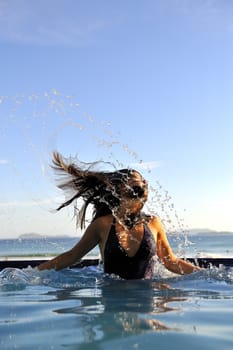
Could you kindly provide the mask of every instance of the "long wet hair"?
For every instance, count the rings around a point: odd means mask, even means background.
[[[92,170],[98,163],[98,162],[87,164],[81,162],[82,166],[70,161],[65,160],[58,152],[54,152],[53,155],[52,168],[59,174],[63,176],[64,180],[58,184],[58,187],[70,194],[69,199],[62,203],[57,209],[57,211],[69,205],[78,199],[81,198],[84,202],[80,210],[76,206],[75,208],[77,216],[77,223],[81,228],[85,227],[86,212],[89,205],[93,204],[93,211],[92,220],[95,220],[96,218],[110,214],[115,214],[120,204],[121,197],[120,192],[120,187],[123,183],[127,186],[129,179],[138,171],[128,168],[117,170],[113,172],[97,171]],[[143,195],[143,193],[135,193],[138,197]]]

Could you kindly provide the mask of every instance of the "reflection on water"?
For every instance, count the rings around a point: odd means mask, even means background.
[[[179,330],[165,323],[158,318],[161,314],[174,311],[180,307],[176,305],[185,300],[182,296],[173,294],[171,287],[167,284],[151,281],[130,281],[115,280],[106,278],[102,283],[97,283],[96,288],[65,289],[54,292],[50,292],[51,295],[55,296],[56,300],[63,300],[72,299],[75,305],[71,307],[61,308],[55,309],[54,312],[60,314],[73,314],[77,315],[77,326],[83,330],[82,338],[87,342],[91,342],[97,339],[106,340],[138,334],[144,333],[150,331],[154,332],[171,330],[175,331]]]
[[[191,350],[202,349],[207,350],[218,350],[220,343],[224,349],[232,350],[232,284],[233,280],[232,269],[215,268],[198,272],[187,276],[160,277],[156,275],[153,280],[137,281],[126,281],[104,275],[103,270],[99,267],[88,267],[81,269],[68,269],[58,272],[50,270],[40,271],[30,268],[22,270],[16,269],[6,269],[0,272],[0,322],[1,334],[0,341],[1,349],[7,350],[18,349],[26,350],[35,349],[84,349],[88,350],[101,349],[154,349],[156,343],[159,348],[168,349],[172,346],[174,350],[187,348]]]

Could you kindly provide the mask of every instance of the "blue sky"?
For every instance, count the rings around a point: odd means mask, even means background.
[[[22,0],[0,0],[0,43],[1,47],[0,114],[0,179],[2,187],[0,201],[1,230],[0,237],[13,236],[26,232],[36,232],[48,234],[75,234],[75,223],[72,219],[72,209],[54,214],[54,209],[62,198],[55,186],[54,178],[49,167],[52,152],[55,148],[66,156],[77,156],[84,161],[104,160],[117,166],[132,165],[142,171],[154,189],[147,209],[160,215],[168,230],[198,228],[233,231],[232,209],[233,205],[233,166],[231,161],[233,145],[233,101],[232,97],[233,85],[233,1],[195,0],[154,1],[146,0],[97,0],[45,0],[38,1]]]

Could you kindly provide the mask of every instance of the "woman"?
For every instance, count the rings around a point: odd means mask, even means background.
[[[92,249],[99,244],[105,273],[117,275],[125,279],[137,279],[152,278],[154,262],[156,255],[167,269],[178,274],[187,274],[199,270],[199,268],[175,256],[170,246],[162,224],[158,217],[145,215],[142,209],[148,197],[148,185],[139,172],[132,169],[123,169],[112,172],[93,171],[69,162],[65,161],[59,153],[53,152],[53,168],[69,178],[58,187],[73,192],[71,197],[58,208],[59,210],[80,198],[85,202],[78,216],[82,229],[84,227],[86,210],[89,204],[93,204],[93,215],[92,220],[79,242],[71,249],[49,261],[38,266],[38,270],[51,269],[60,270],[76,263]]]

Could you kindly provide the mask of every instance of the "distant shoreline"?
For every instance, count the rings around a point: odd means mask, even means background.
[[[24,240],[31,239],[29,240],[38,239],[78,239],[82,236],[80,234],[74,235],[76,234],[70,235],[49,235],[37,233],[25,233],[17,236],[12,236],[8,237],[4,235],[2,238],[0,234],[0,240],[12,239],[13,240],[17,239],[20,240]],[[233,235],[233,232],[229,231],[219,231],[207,229],[191,229],[184,232],[185,233],[177,232],[172,232],[168,233],[168,236],[179,236],[185,235],[189,236],[206,235],[206,236],[211,235],[219,236],[224,235]]]
[[[26,234],[22,234],[15,238],[18,239],[39,239],[56,238],[71,238],[76,236],[60,235],[55,236],[57,235],[52,236],[54,235],[47,235],[36,233],[24,233]]]

